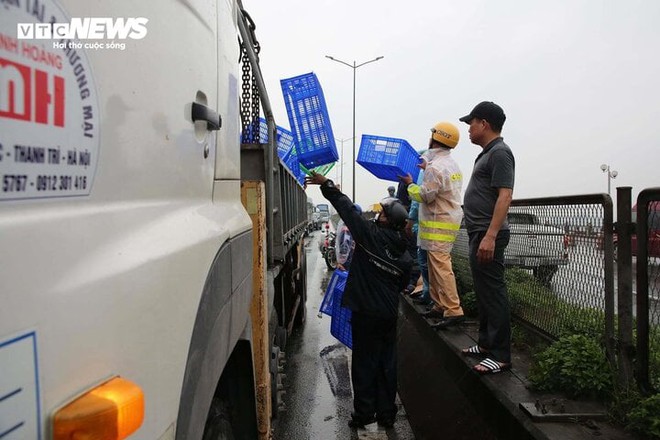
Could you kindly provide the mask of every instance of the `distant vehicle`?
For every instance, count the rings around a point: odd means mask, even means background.
[[[558,270],[558,266],[568,265],[568,255],[564,230],[559,227],[541,223],[536,215],[529,213],[509,212],[508,219],[511,236],[509,243],[505,251],[505,267],[519,267],[532,270],[534,275],[542,284],[549,286],[554,275]]]
[[[330,231],[328,222],[326,225],[325,238],[322,238],[320,243],[319,248],[329,271],[335,270],[337,266],[337,261],[335,245],[336,243],[336,235],[335,231]]]
[[[660,258],[660,201],[650,202],[647,227],[648,225],[648,237],[647,235],[648,256],[653,257]],[[635,257],[637,254],[637,238],[636,234],[632,234],[632,253]],[[632,222],[637,224],[637,205],[635,204],[632,209]]]
[[[541,223],[538,217],[534,214],[513,211],[508,213],[508,219],[510,231],[510,241],[505,251],[504,262],[506,267],[518,267],[531,270],[536,279],[544,285],[548,287],[559,266],[568,265],[568,256],[564,230],[558,227]],[[454,247],[459,254],[468,256],[468,239],[465,225],[462,224]]]
[[[655,201],[650,204],[648,218],[648,237],[648,257],[660,258],[660,201]],[[632,253],[633,256],[637,256],[637,236],[634,232],[631,237]],[[615,233],[613,237],[614,251],[614,256],[616,259],[618,252],[618,235]],[[637,224],[637,205],[632,206],[631,221],[635,224]],[[601,233],[597,238],[596,247],[601,250],[603,249],[603,237]]]
[[[317,210],[319,213],[319,222],[321,223],[325,223],[330,221],[330,216],[329,205],[327,204],[317,204],[316,206]]]
[[[306,232],[310,233],[319,229],[320,229],[319,214],[311,200],[308,197],[307,206],[308,224]]]

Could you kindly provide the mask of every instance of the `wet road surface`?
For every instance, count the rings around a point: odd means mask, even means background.
[[[415,439],[404,410],[399,401],[399,411],[394,429],[386,430],[374,424],[356,432],[347,426],[352,409],[352,391],[350,375],[350,363],[351,351],[333,337],[330,333],[331,318],[326,315],[318,319],[318,311],[331,273],[327,269],[318,248],[318,240],[323,237],[320,232],[315,232],[307,238],[306,254],[307,258],[307,285],[308,291],[306,323],[292,334],[287,341],[286,360],[286,394],[284,398],[286,411],[280,413],[274,423],[276,440],[340,439]]]

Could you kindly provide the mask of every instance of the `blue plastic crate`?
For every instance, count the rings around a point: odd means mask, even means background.
[[[278,125],[276,127],[276,143],[278,151],[278,155],[283,161],[285,156],[289,153],[294,144],[293,134],[288,130]],[[268,143],[269,138],[268,134],[267,121],[263,118],[259,118],[259,141],[262,143]]]
[[[278,154],[282,159],[293,150],[295,146],[295,143],[293,135],[290,131],[278,126],[277,127],[277,138]]]
[[[311,169],[317,166],[337,161],[339,157],[321,85],[313,72],[303,75],[281,80],[281,87],[290,124],[297,146],[298,159],[306,168]]]
[[[251,121],[248,125],[243,127],[240,138],[240,143],[255,143],[264,142],[264,139],[267,139],[267,130],[261,119],[257,121]]]
[[[348,272],[338,269],[336,269],[332,274],[327,287],[320,307],[319,312],[332,317],[333,311],[333,302],[335,294],[338,291],[343,292],[347,278]]]
[[[301,168],[299,163],[296,149],[295,144],[286,156],[282,159],[285,164],[300,183],[304,186],[304,181],[306,174]]]
[[[394,138],[363,134],[358,155],[357,162],[375,176],[381,179],[398,182],[399,180],[398,175],[402,175],[411,174],[414,183],[416,181],[420,170],[417,166],[420,162],[420,156],[410,144],[406,140]]]
[[[350,309],[342,306],[342,301],[345,285],[345,280],[348,275],[348,271],[335,270],[334,274],[338,272],[338,276],[344,278],[344,282],[342,283],[338,281],[335,287],[332,297],[332,315],[330,331],[333,336],[349,348],[352,349],[352,332],[351,321],[352,313]]]

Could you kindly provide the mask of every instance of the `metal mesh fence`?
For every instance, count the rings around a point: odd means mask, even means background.
[[[632,254],[637,257],[636,266],[636,286],[637,348],[638,360],[637,377],[643,389],[656,392],[660,390],[660,188],[651,188],[640,193],[636,207],[633,211],[633,219],[637,224],[637,234],[632,236]]]
[[[611,230],[612,206],[609,197],[601,195],[591,196],[514,200],[508,214],[510,233],[510,241],[505,253],[506,278],[511,305],[512,316],[549,338],[556,339],[566,334],[588,334],[600,338],[606,334],[606,315],[612,320],[612,306],[606,299],[612,297],[612,278],[605,275],[613,270],[613,258],[605,258],[605,244],[609,235],[604,231]],[[468,257],[468,237],[463,227],[454,246],[455,255]]]
[[[648,293],[649,297],[649,352],[650,364],[649,362],[651,385],[656,391],[660,391],[660,255],[648,256],[648,281],[649,289]],[[654,215],[656,222],[660,222],[660,213],[655,210]]]
[[[619,239],[614,232],[612,201],[609,196],[601,195],[514,200],[509,211],[510,242],[505,252],[506,277],[513,318],[552,340],[570,334],[584,334],[604,341],[610,355],[618,352],[619,363],[624,362],[615,346],[615,298],[617,279],[616,266],[617,258],[622,261],[631,256],[627,253],[632,249],[633,293],[636,298],[632,319],[636,321],[637,349],[635,359],[638,383],[643,390],[660,392],[660,187],[642,191],[632,214],[632,222],[637,224],[637,234],[632,233],[632,248],[625,251],[622,242],[620,253],[617,257],[617,241],[624,238],[620,230]],[[455,257],[468,258],[468,237],[466,231],[462,226],[452,252]]]

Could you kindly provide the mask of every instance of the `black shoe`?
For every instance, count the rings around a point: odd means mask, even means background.
[[[361,423],[355,419],[351,419],[348,421],[348,425],[350,428],[357,429],[365,429],[365,425],[362,423]]]
[[[415,299],[413,299],[413,303],[418,305],[422,305],[427,306],[432,304],[432,301],[427,299],[419,298]]]
[[[423,312],[421,315],[426,318],[443,318],[444,314],[444,312],[440,310],[433,308],[427,312]]]
[[[377,422],[379,426],[383,427],[387,429],[390,429],[394,427],[394,419],[379,419]]]
[[[365,429],[365,425],[368,425],[373,423],[376,422],[376,418],[372,418],[368,420],[364,420],[360,418],[356,418],[354,414],[351,419],[348,421],[348,425],[350,428],[359,429]]]
[[[409,296],[411,298],[416,299],[420,298],[423,294],[423,291],[417,291],[419,292],[410,293]]]
[[[456,316],[446,317],[442,319],[438,322],[430,326],[435,329],[444,329],[453,326],[457,325],[465,321],[465,316],[461,315],[462,316]]]

